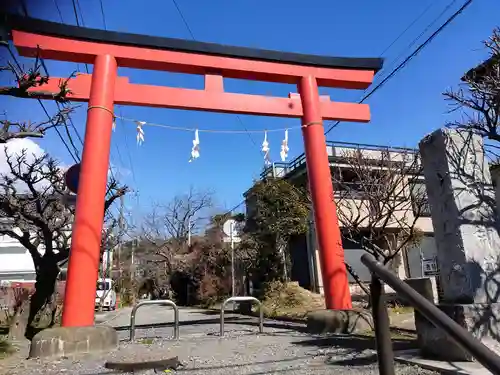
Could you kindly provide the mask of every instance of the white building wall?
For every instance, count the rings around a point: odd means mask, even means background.
[[[26,282],[28,283],[35,282],[36,274],[34,264],[31,255],[27,249],[16,240],[6,235],[0,235],[0,284],[4,284],[6,285],[10,282]],[[44,251],[44,246],[40,246],[39,250],[42,255]]]
[[[16,240],[4,235],[0,235],[0,283],[17,282],[35,282],[35,270],[31,255],[26,248],[25,248]]]

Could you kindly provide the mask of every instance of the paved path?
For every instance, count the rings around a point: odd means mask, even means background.
[[[128,327],[131,309],[126,308],[115,312],[100,314],[96,320],[102,324],[110,324],[118,329],[121,341],[119,350],[110,353],[83,356],[76,359],[64,359],[53,361],[28,360],[9,364],[2,373],[12,375],[38,375],[67,374],[84,375],[117,374],[103,368],[104,363],[109,360],[130,361],[158,360],[176,356],[187,366],[178,373],[213,375],[220,374],[242,374],[246,375],[279,374],[300,375],[334,373],[340,375],[359,375],[378,374],[373,341],[366,338],[356,339],[349,336],[312,336],[305,333],[303,324],[292,324],[266,320],[263,334],[258,334],[258,322],[256,318],[242,317],[228,313],[224,338],[219,337],[219,315],[209,311],[194,309],[180,309],[180,340],[171,340],[172,328],[169,323],[173,321],[173,314],[169,307],[147,306],[138,310],[137,321],[138,328],[135,342],[128,342]],[[405,365],[397,365],[396,373],[403,375],[430,375],[434,373],[416,367]],[[154,374],[152,370],[141,372],[143,374]]]
[[[179,312],[180,337],[184,337],[194,335],[196,338],[201,331],[205,335],[207,330],[219,332],[220,320],[220,314],[209,310],[180,307]],[[140,337],[142,331],[166,326],[173,327],[174,317],[174,310],[168,306],[163,306],[153,305],[140,307],[137,311],[135,321],[137,329],[136,337]],[[124,308],[117,311],[102,314],[96,318],[96,324],[102,324],[111,325],[119,331],[129,332],[130,318],[132,308]],[[225,321],[227,325],[236,320],[248,325],[257,324],[257,320],[227,311],[225,314]]]

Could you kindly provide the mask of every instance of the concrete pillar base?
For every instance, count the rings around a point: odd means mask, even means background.
[[[45,329],[34,336],[32,340],[29,355],[30,358],[41,358],[71,356],[81,354],[100,352],[113,350],[118,347],[118,336],[116,330],[110,326],[98,325],[100,326],[78,327],[61,327]]]
[[[310,312],[307,316],[307,328],[310,333],[318,334],[329,333],[349,334],[359,332],[365,332],[373,329],[373,320],[371,314],[365,311],[359,310],[317,310],[319,311]]]

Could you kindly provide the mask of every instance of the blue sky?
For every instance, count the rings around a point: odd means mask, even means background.
[[[409,1],[387,0],[382,2],[370,0],[345,1],[315,0],[305,2],[291,0],[255,1],[243,0],[177,0],[179,5],[197,40],[226,44],[334,56],[377,57],[432,3],[426,14],[381,57],[386,58],[386,68],[380,72],[377,82],[439,26],[464,0],[457,1],[410,49],[409,44],[450,4],[450,0],[433,0]],[[329,140],[414,147],[425,134],[444,125],[451,118],[441,92],[457,84],[463,72],[481,61],[485,54],[481,41],[488,37],[495,26],[499,26],[500,2],[496,0],[475,0],[471,6],[400,72],[367,101],[372,110],[372,121],[367,124],[343,123],[328,135]],[[193,163],[188,163],[193,133],[145,127],[145,143],[138,148],[134,124],[118,122],[113,138],[111,161],[122,173],[124,182],[139,191],[140,201],[129,198],[129,206],[137,213],[146,211],[151,201],[167,201],[176,194],[186,192],[190,186],[215,190],[220,209],[233,207],[242,200],[242,194],[262,170],[263,158],[260,149],[264,134],[201,134],[201,157]],[[190,39],[190,34],[171,0],[150,0],[143,2],[128,0],[103,0],[106,25],[109,30]],[[201,112],[116,106],[115,110],[118,115],[148,122],[184,127],[245,130],[236,116]],[[167,73],[120,69],[119,74],[128,76],[132,82],[202,89],[203,77]],[[43,121],[45,115],[36,101],[0,97],[1,105],[11,120]],[[294,86],[234,80],[226,80],[225,86],[227,91],[283,96],[296,91]],[[268,129],[299,126],[299,120],[246,116],[239,116],[247,129]],[[95,28],[104,28],[99,0],[80,0],[85,26]],[[61,22],[54,0],[27,1],[31,16]],[[39,143],[43,149],[67,164],[71,164],[71,159],[56,134],[52,132]],[[321,93],[330,95],[333,100],[358,101],[364,92],[329,89],[321,89]],[[54,76],[65,76],[77,68],[75,64],[47,61],[48,72]],[[300,131],[290,130],[290,160],[304,151]],[[65,23],[75,24],[75,18],[70,0],[57,0]],[[283,133],[269,133],[272,159],[279,162],[279,150]],[[83,136],[85,126],[85,109],[81,108],[73,116],[74,123]],[[46,102],[47,108],[55,108],[54,103]],[[8,79],[2,72],[1,82]]]

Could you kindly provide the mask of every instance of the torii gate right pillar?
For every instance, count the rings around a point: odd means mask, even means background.
[[[352,304],[343,251],[340,232],[333,193],[333,189],[320,106],[318,87],[316,78],[312,76],[302,77],[298,86],[303,108],[302,124],[306,161],[310,192],[313,204],[313,209],[323,282],[326,309],[352,309]]]

